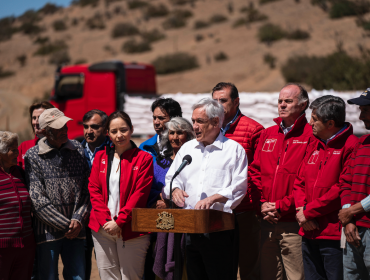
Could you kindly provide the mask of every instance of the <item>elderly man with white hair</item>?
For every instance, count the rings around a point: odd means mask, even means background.
[[[38,279],[58,279],[58,260],[60,254],[64,265],[63,275],[64,279],[85,279],[85,252],[84,248],[85,230],[84,226],[90,203],[88,188],[88,179],[90,171],[88,164],[84,156],[84,149],[78,141],[68,139],[68,133],[67,123],[70,119],[55,107],[44,111],[39,118],[39,124],[43,137],[36,146],[28,150],[25,156],[25,165],[26,177],[33,206],[35,218],[34,223],[34,230],[37,248]]]
[[[248,161],[245,151],[241,145],[236,142],[225,137],[220,131],[224,117],[224,109],[218,102],[210,98],[206,98],[193,105],[192,121],[196,139],[186,142],[179,150],[166,176],[166,186],[163,191],[165,196],[169,198],[170,190],[170,181],[181,164],[184,156],[189,154],[192,158],[192,163],[188,166],[174,179],[172,196],[174,202],[177,206],[189,209],[212,209],[231,213],[244,197],[247,190],[247,175]],[[189,280],[198,279],[210,279],[215,280],[236,279],[237,275],[238,245],[238,230],[228,230],[205,234],[187,234],[186,243],[186,254],[187,272]]]

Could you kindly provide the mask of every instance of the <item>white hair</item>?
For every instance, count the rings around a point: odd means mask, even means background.
[[[15,142],[13,141],[18,141],[18,135],[15,133],[14,133],[7,131],[0,131],[0,152],[1,154],[5,154],[8,153],[9,149],[9,147]]]
[[[205,111],[207,116],[210,120],[214,118],[218,118],[219,120],[219,128],[222,128],[222,126],[224,119],[224,109],[221,104],[220,105],[217,101],[210,98],[203,98],[192,106],[193,111],[198,108],[204,108]]]
[[[180,117],[175,117],[165,124],[165,125],[167,129],[162,133],[161,142],[161,146],[165,146],[167,144],[168,140],[168,136],[169,130],[176,131],[180,131],[178,130],[185,132],[187,135],[187,141],[189,141],[195,138],[195,134],[192,125],[189,121],[184,118]]]

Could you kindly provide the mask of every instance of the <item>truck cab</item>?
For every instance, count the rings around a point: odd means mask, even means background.
[[[106,112],[108,116],[113,112],[117,110],[124,110],[125,95],[137,95],[145,97],[151,97],[155,96],[157,92],[156,88],[155,69],[152,65],[139,63],[125,63],[118,61],[108,61],[90,65],[86,64],[60,67],[57,69],[55,77],[55,85],[51,97],[51,103],[60,110],[67,116],[74,120],[68,123],[68,134],[70,139],[76,139],[81,140],[83,137],[83,126],[82,119],[85,113],[93,109],[98,109]]]

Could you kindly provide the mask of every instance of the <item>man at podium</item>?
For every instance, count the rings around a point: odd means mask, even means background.
[[[182,163],[184,156],[191,155],[192,163],[184,169],[173,181],[173,188],[172,195],[173,201],[177,206],[188,209],[212,209],[230,213],[241,202],[247,191],[247,175],[248,161],[245,151],[241,145],[236,142],[225,137],[220,131],[224,117],[224,109],[218,102],[209,98],[205,98],[193,105],[192,120],[196,138],[184,144],[178,152],[166,176],[166,186],[163,190],[165,197],[170,197],[170,181]],[[186,257],[188,280],[198,280],[210,279],[214,280],[237,279],[238,253],[238,231],[235,229],[205,234],[187,234],[186,241]]]

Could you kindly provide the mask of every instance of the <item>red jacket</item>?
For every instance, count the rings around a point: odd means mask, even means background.
[[[359,142],[355,148],[345,172],[343,179],[341,182],[341,205],[349,204],[353,205],[359,203],[363,199],[370,195],[370,164],[369,160],[370,156],[370,135],[365,135],[360,138]],[[357,226],[361,226],[363,227],[370,228],[370,212],[364,212],[360,214],[354,216]]]
[[[132,212],[132,208],[145,208],[152,184],[153,176],[153,160],[151,155],[135,147],[126,151],[121,155],[120,176],[120,210],[118,216],[114,218],[119,227],[122,229],[122,238],[124,241],[141,236],[143,233],[132,232],[131,228]],[[114,154],[114,148],[106,147],[104,151],[100,151],[96,154],[92,168],[88,186],[90,194],[92,207],[90,215],[89,227],[96,232],[108,221],[112,220],[108,206],[109,182],[110,169]]]
[[[31,140],[25,141],[20,144],[18,148],[19,152],[19,155],[17,160],[18,164],[17,165],[24,169],[25,169],[24,157],[26,153],[28,150],[36,145],[40,139],[35,135],[35,138]]]
[[[358,141],[357,137],[353,135],[353,130],[352,125],[347,123],[348,127],[325,145],[325,143],[313,136],[313,140],[307,150],[307,153],[300,167],[294,186],[294,197],[296,207],[306,206],[303,212],[307,220],[316,219],[320,229],[306,232],[301,227],[299,234],[310,239],[321,239],[340,240],[341,236],[341,227],[338,218],[338,213],[341,208],[340,199],[340,176],[345,173],[345,167],[347,166],[352,153]]]
[[[312,128],[307,122],[304,113],[296,121],[292,129],[285,135],[280,125],[283,119],[279,118],[274,119],[277,125],[266,129],[262,131],[253,163],[249,167],[249,187],[254,187],[258,188],[261,194],[261,203],[266,202],[275,202],[277,211],[282,215],[281,222],[296,222],[295,215],[295,208],[293,192],[294,181],[300,164],[306,153],[307,146],[310,144],[310,140],[312,133]]]
[[[230,126],[225,135],[226,137],[235,141],[242,145],[245,150],[248,160],[249,165],[253,162],[255,150],[256,150],[261,132],[264,128],[262,125],[250,118],[243,115],[244,114],[239,114],[236,120]],[[247,193],[243,200],[235,209],[236,213],[240,213],[246,211],[255,209],[255,210],[259,211],[260,192],[257,189],[252,187],[253,188],[248,188]]]

